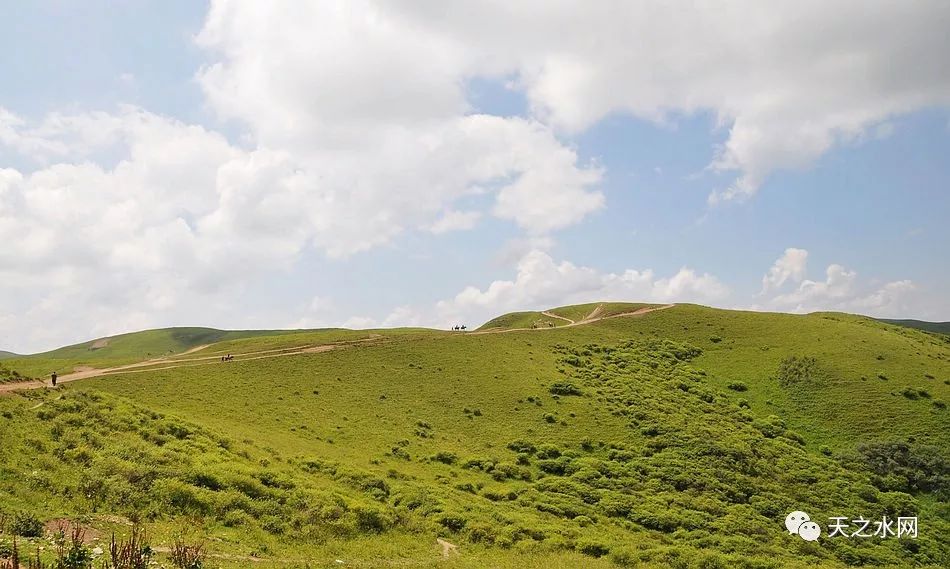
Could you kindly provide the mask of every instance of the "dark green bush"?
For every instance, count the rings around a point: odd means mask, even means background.
[[[739,392],[744,392],[748,390],[748,386],[744,383],[740,381],[735,381],[737,382],[732,382],[727,385],[728,389]]]
[[[456,463],[458,459],[457,455],[454,453],[445,451],[441,451],[432,456],[431,459],[432,461],[439,462],[444,464],[451,465]]]
[[[529,442],[524,440],[519,439],[509,442],[507,446],[508,449],[520,454],[521,453],[530,455],[535,453],[537,449],[535,445]]]
[[[593,557],[601,557],[610,553],[610,548],[607,544],[597,541],[588,541],[580,541],[577,546],[578,551],[586,555]]]
[[[582,390],[572,383],[566,382],[554,382],[549,388],[549,392],[555,395],[564,396],[578,396],[583,394]]]
[[[923,492],[934,492],[944,496],[950,493],[950,465],[937,447],[924,445],[914,445],[904,442],[884,442],[859,445],[857,449],[860,462],[877,476],[873,480],[877,486],[885,490],[893,490],[910,493]]]
[[[43,534],[43,524],[34,514],[27,512],[17,512],[9,522],[8,531],[14,535],[25,537],[41,537]]]

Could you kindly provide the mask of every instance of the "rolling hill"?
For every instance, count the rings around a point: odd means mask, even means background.
[[[245,338],[291,334],[295,331],[229,331],[197,327],[176,327],[128,333],[94,340],[64,347],[47,352],[27,356],[11,354],[6,364],[27,375],[45,376],[55,370],[62,374],[67,373],[78,367],[100,367],[137,362],[153,358],[170,357],[199,347],[224,341]]]
[[[932,322],[909,319],[879,319],[883,322],[895,325],[941,334],[950,335],[950,322]]]
[[[0,360],[13,358],[18,357],[18,354],[16,354],[12,352],[4,351],[0,350]]]
[[[790,315],[719,310],[700,306],[604,303],[504,315],[469,333],[413,329],[357,331],[329,330],[181,340],[169,358],[73,381],[56,390],[36,389],[0,399],[0,513],[43,521],[71,517],[104,535],[135,519],[146,525],[155,544],[165,546],[181,533],[206,541],[219,566],[309,566],[316,565],[472,567],[745,567],[946,566],[950,559],[950,413],[950,339],[847,314]],[[785,530],[783,519],[791,510],[806,510],[815,519],[917,515],[922,527],[917,540],[829,538],[810,543]],[[108,359],[79,346],[11,362],[79,361],[105,368],[140,353],[118,341]],[[158,331],[149,351],[168,344],[169,331]],[[235,362],[220,362],[224,353],[236,354]]]

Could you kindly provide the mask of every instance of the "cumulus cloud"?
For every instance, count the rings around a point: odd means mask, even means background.
[[[650,120],[669,121],[683,113],[710,112],[730,131],[711,166],[713,170],[738,173],[736,179],[710,196],[710,202],[745,198],[755,193],[774,170],[804,168],[833,146],[855,140],[892,117],[923,108],[950,105],[950,62],[936,54],[950,52],[950,5],[940,0],[869,3],[857,0],[829,3],[816,0],[787,0],[765,3],[752,0],[726,3],[666,2],[544,2],[540,0],[516,3],[453,2],[450,9],[437,2],[395,3],[383,1],[368,9],[397,29],[413,30],[414,42],[437,42],[443,49],[439,64],[454,56],[454,66],[471,75],[486,74],[510,75],[528,97],[536,117],[569,132],[582,131],[611,113],[627,113]]]
[[[808,253],[806,250],[795,248],[788,248],[778,260],[772,266],[762,280],[762,295],[770,291],[770,290],[780,288],[783,284],[790,279],[795,282],[801,282],[805,274]]]
[[[914,308],[916,285],[910,280],[893,281],[877,287],[859,280],[857,272],[838,264],[832,264],[827,267],[824,280],[817,281],[803,278],[806,272],[807,251],[790,247],[763,278],[763,295],[770,291],[774,294],[766,300],[768,307],[779,310],[803,313],[826,310],[852,312],[876,316],[892,316],[905,315]],[[799,284],[779,294],[778,290],[790,278]]]
[[[934,54],[950,52],[950,5],[939,0],[868,5],[860,0],[829,3],[816,1],[734,2],[724,6],[681,1],[657,3],[603,2],[454,2],[449,6],[436,2],[402,3],[371,1],[283,4],[221,0],[214,3],[198,42],[221,57],[198,75],[210,101],[222,115],[247,122],[263,143],[319,147],[343,141],[356,145],[449,120],[466,111],[465,80],[475,77],[503,78],[528,97],[535,119],[568,133],[580,132],[614,112],[665,123],[684,113],[711,112],[730,133],[710,164],[712,170],[738,173],[733,181],[710,195],[710,203],[748,197],[776,170],[804,168],[833,146],[855,140],[898,115],[931,106],[950,106],[950,63]],[[501,194],[497,211],[507,216],[526,203],[514,191]],[[598,206],[596,196],[586,195],[583,203],[593,210]]]
[[[710,113],[729,134],[708,167],[733,178],[709,197],[711,202],[751,197],[775,170],[806,167],[833,146],[884,134],[893,118],[922,108],[950,105],[950,60],[936,55],[950,51],[950,4],[938,0],[888,3],[795,1],[707,4],[690,2],[388,2],[369,0],[287,3],[214,0],[197,40],[209,63],[195,73],[209,110],[241,131],[240,140],[131,106],[108,112],[54,112],[32,121],[0,108],[0,145],[24,156],[30,167],[0,168],[0,305],[4,339],[15,336],[8,322],[61,321],[19,344],[22,350],[65,340],[63,328],[80,335],[154,325],[178,315],[224,313],[254,276],[287,270],[308,252],[339,258],[386,245],[407,232],[471,228],[486,215],[509,221],[520,229],[522,243],[549,243],[553,233],[589,218],[607,203],[599,187],[606,171],[571,145],[570,138],[614,113],[667,123],[684,114]],[[534,248],[518,250],[518,278],[464,291],[439,309],[472,319],[480,311],[603,298],[716,300],[726,290],[716,278],[686,269],[664,278],[640,270],[612,274],[553,260]],[[848,278],[844,268],[818,282],[806,281],[791,257],[763,278],[763,294],[798,284],[772,302],[797,309],[834,296]],[[525,117],[482,115],[472,109],[465,86],[475,78],[503,81],[526,96],[531,110]],[[860,305],[883,311],[905,299],[912,284],[891,283],[864,295]],[[411,308],[392,317],[411,321]]]
[[[658,277],[651,269],[639,270],[629,269],[621,273],[604,272],[565,261],[556,261],[546,252],[534,250],[524,255],[517,264],[514,280],[495,280],[483,288],[468,286],[451,298],[440,301],[433,306],[420,308],[400,307],[380,321],[370,320],[374,325],[425,325],[443,327],[461,322],[479,324],[495,316],[509,311],[546,309],[555,306],[600,301],[694,302],[709,303],[724,300],[729,294],[729,289],[715,276],[685,267],[667,277]]]

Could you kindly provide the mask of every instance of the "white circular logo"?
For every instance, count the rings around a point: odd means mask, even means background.
[[[785,525],[790,534],[796,534],[800,525],[805,522],[810,521],[810,517],[807,513],[800,511],[793,511],[786,516],[785,521]]]

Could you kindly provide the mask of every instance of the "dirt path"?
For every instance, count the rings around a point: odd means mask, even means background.
[[[66,383],[83,379],[123,373],[138,373],[216,364],[221,364],[222,353],[197,357],[186,358],[184,357],[207,349],[213,345],[199,345],[175,356],[161,357],[130,364],[108,368],[77,367],[75,372],[58,377],[58,383]],[[547,328],[524,328],[492,329],[467,333],[474,335],[506,333],[520,331],[553,330],[589,324],[608,319],[626,317],[635,317],[661,310],[672,308],[675,304],[642,308],[632,311],[602,317],[603,305],[599,305],[582,320],[576,321],[545,311],[541,314],[569,322],[562,326]],[[351,341],[254,351],[241,354],[233,354],[235,361],[247,361],[305,354],[319,353],[368,342],[379,341],[382,336],[375,334],[367,338]],[[50,387],[46,381],[33,380],[29,381],[0,384],[0,394],[10,392]]]
[[[458,546],[440,538],[437,538],[437,544],[441,550],[441,554],[443,559],[447,559],[454,555],[459,555]]]
[[[542,311],[542,315],[548,316],[549,317],[566,321],[570,324],[574,324],[576,322],[575,321],[565,317],[546,311]]]
[[[216,364],[225,365],[221,361],[222,354],[188,358],[182,358],[207,348],[211,345],[201,345],[175,356],[156,358],[140,362],[107,368],[78,367],[74,373],[63,375],[58,378],[57,384],[121,373],[138,373]],[[232,354],[235,362],[274,358],[294,355],[319,353],[372,341],[378,341],[381,336],[375,335],[364,339],[326,344],[311,345],[255,351],[241,354]],[[44,381],[35,380],[31,381],[0,384],[0,393],[44,388],[50,385]]]
[[[577,326],[585,325],[604,320],[625,317],[636,317],[649,313],[672,308],[675,304],[661,305],[663,306],[647,307],[641,308],[633,311],[615,314],[607,316],[601,316],[603,313],[603,306],[599,305],[589,314],[583,320],[575,321],[546,312],[541,313],[545,315],[570,321],[570,323],[561,326],[546,328],[523,328],[491,329],[473,332],[468,333],[474,335],[506,333],[520,331],[555,330]]]

